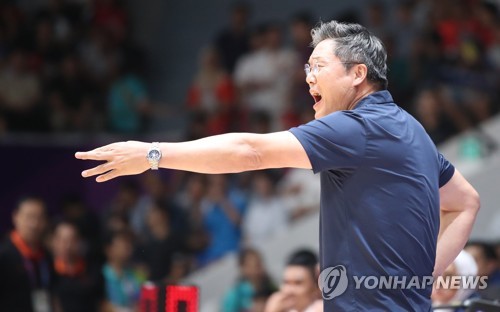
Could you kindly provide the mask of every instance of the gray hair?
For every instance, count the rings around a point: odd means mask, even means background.
[[[382,89],[387,89],[388,82],[386,77],[387,71],[387,67],[386,63],[387,55],[382,41],[372,34],[364,27],[358,24],[352,24],[342,23],[335,21],[331,21],[327,23],[321,23],[311,31],[313,48],[324,40],[331,39],[335,42],[333,54],[343,62],[346,69],[349,70],[355,64],[366,64],[368,71],[367,76],[367,80],[378,85]]]

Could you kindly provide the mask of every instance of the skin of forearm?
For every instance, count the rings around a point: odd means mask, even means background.
[[[181,170],[210,174],[229,173],[236,173],[251,170],[255,170],[260,169],[260,157],[255,149],[253,148],[251,143],[254,138],[255,134],[245,133],[229,133],[187,142],[175,143],[161,143],[160,147],[162,151],[163,157],[160,162],[160,167]]]
[[[450,265],[463,248],[468,240],[479,207],[478,206],[459,212],[441,212],[441,218],[440,233],[438,239],[437,246],[436,261],[433,275],[436,277],[442,274],[449,264]]]

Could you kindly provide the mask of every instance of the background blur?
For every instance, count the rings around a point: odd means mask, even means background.
[[[107,233],[125,230],[132,232],[134,253],[129,260],[144,279],[179,282],[185,278],[202,286],[202,302],[207,311],[215,310],[224,293],[238,276],[234,254],[243,247],[253,247],[261,253],[271,277],[279,283],[285,257],[299,247],[317,248],[317,223],[319,203],[319,180],[311,172],[297,170],[279,170],[231,175],[208,176],[163,170],[101,184],[81,178],[80,171],[92,165],[74,160],[73,153],[119,140],[180,141],[233,131],[269,132],[286,129],[311,120],[313,99],[309,96],[303,67],[311,52],[309,31],[319,21],[336,20],[361,23],[383,40],[388,52],[389,88],[397,103],[418,118],[441,151],[477,186],[483,205],[472,238],[493,243],[500,241],[500,221],[498,183],[500,179],[500,120],[496,114],[500,109],[500,9],[498,1],[424,1],[299,1],[281,0],[236,2],[227,0],[212,1],[31,0],[0,0],[0,153],[2,160],[0,198],[0,236],[12,230],[11,213],[23,195],[37,195],[46,203],[51,221],[68,220],[76,224],[88,251],[99,262],[107,261],[102,246]]]

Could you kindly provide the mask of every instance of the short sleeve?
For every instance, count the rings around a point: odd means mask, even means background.
[[[446,184],[452,177],[455,171],[455,169],[453,165],[440,153],[438,153],[438,157],[440,169],[439,184],[440,188]]]
[[[366,141],[366,133],[363,120],[359,115],[351,111],[340,111],[326,116],[320,119],[314,120],[306,124],[289,130],[299,141],[305,150],[311,163],[314,173],[333,169],[350,168],[354,168],[358,166],[365,153]]]

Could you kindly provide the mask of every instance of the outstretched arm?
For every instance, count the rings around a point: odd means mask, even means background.
[[[160,146],[163,156],[160,162],[160,167],[203,173],[233,173],[254,170],[289,167],[310,169],[311,165],[308,157],[303,147],[293,134],[287,131],[282,131],[268,134],[232,133],[214,136],[192,141],[176,143],[161,143]],[[97,176],[96,181],[103,182],[119,176],[139,174],[150,168],[145,156],[151,143],[128,141],[108,145],[86,152],[76,152],[75,157],[79,159],[104,161],[106,162],[93,168],[82,172],[82,176],[86,177]]]
[[[444,186],[440,188],[440,228],[437,246],[437,252],[434,273],[435,277],[442,274],[449,264],[451,264],[467,242],[480,205],[479,195],[476,191],[456,169],[453,177]]]

